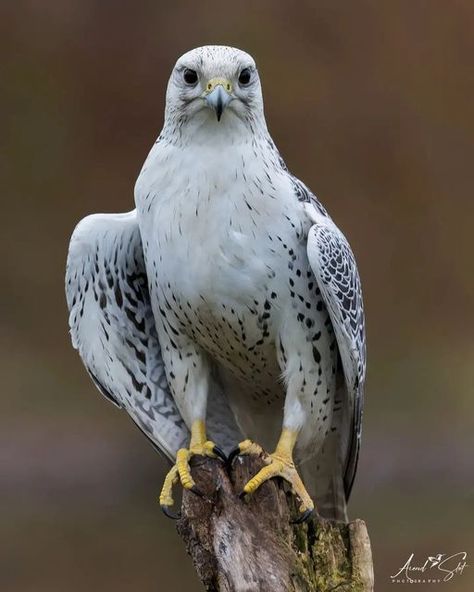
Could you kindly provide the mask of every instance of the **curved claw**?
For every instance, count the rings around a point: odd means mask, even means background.
[[[294,520],[290,520],[290,524],[294,525],[301,524],[305,522],[310,518],[314,511],[314,508],[309,508],[304,512],[297,518]]]
[[[169,509],[170,507],[164,504],[160,504],[160,507],[165,516],[173,520],[177,520],[181,518],[181,513],[175,514]]]
[[[222,449],[216,445],[215,445],[213,449],[213,453],[218,457],[225,463],[227,464],[228,462],[228,458]]]
[[[196,495],[201,498],[205,498],[205,496],[203,492],[195,485],[192,486],[192,487],[187,490],[190,491]]]
[[[228,456],[226,462],[227,467],[230,469],[232,466],[233,462],[237,456],[239,456],[241,451],[240,450],[240,446],[238,446],[233,449],[232,450]]]

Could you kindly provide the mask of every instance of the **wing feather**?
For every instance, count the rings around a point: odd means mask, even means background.
[[[86,217],[77,226],[70,241],[66,274],[66,292],[72,341],[95,384],[105,397],[128,412],[132,419],[159,450],[172,459],[179,448],[185,445],[189,434],[168,388],[151,306],[140,236],[135,211],[125,214],[99,214]]]
[[[359,452],[362,422],[363,396],[366,362],[365,322],[360,278],[353,253],[346,238],[329,217],[308,203],[307,210],[314,224],[309,230],[307,248],[308,257],[330,316],[335,333],[341,358],[346,386],[352,408],[351,419],[351,429],[344,473],[344,488],[348,500],[356,472]]]

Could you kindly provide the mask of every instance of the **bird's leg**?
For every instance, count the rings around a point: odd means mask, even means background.
[[[159,499],[162,510],[168,517],[175,518],[170,509],[173,505],[173,486],[180,482],[183,488],[190,490],[197,494],[203,496],[197,487],[191,474],[189,462],[193,456],[201,456],[213,458],[221,457],[226,462],[226,457],[221,449],[216,446],[212,441],[207,440],[205,422],[203,419],[198,419],[193,422],[191,429],[191,437],[189,448],[183,448],[177,451],[176,462],[166,476]]]
[[[301,516],[295,522],[301,522],[307,519],[314,509],[314,504],[305,487],[296,469],[293,459],[293,452],[296,442],[298,434],[298,430],[289,429],[284,427],[277,445],[275,451],[269,455],[263,452],[262,448],[250,440],[246,440],[239,445],[235,452],[231,453],[230,460],[237,455],[256,454],[263,454],[263,458],[266,465],[245,485],[241,495],[251,494],[257,490],[261,484],[270,479],[276,477],[281,477],[291,484],[293,492],[297,495],[300,501],[299,511]]]
[[[160,496],[160,504],[164,513],[171,518],[176,517],[170,512],[173,505],[173,487],[179,483],[186,489],[202,496],[191,474],[190,465],[191,457],[200,456],[213,458],[220,457],[225,461],[225,455],[215,444],[207,439],[205,420],[209,387],[210,368],[208,358],[195,343],[191,341],[183,334],[174,335],[172,344],[168,332],[159,330],[164,326],[161,318],[162,324],[158,325],[159,335],[165,367],[169,369],[167,376],[173,395],[182,417],[190,428],[191,436],[188,448],[182,448],[177,451],[175,463],[166,476]]]

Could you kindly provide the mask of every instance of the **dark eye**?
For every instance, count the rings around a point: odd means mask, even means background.
[[[183,73],[183,78],[186,83],[186,84],[193,85],[197,83],[198,79],[197,73],[193,70],[186,67]]]
[[[249,84],[251,77],[251,72],[249,68],[244,68],[240,73],[238,81],[239,81],[239,84],[244,86],[248,84]]]

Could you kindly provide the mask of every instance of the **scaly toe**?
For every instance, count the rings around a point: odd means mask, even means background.
[[[250,455],[251,454],[260,455],[265,453],[262,447],[251,440],[247,439],[242,442],[236,447],[231,451],[227,459],[226,465],[229,470],[232,466],[233,462],[238,456]]]
[[[270,456],[268,460],[267,459],[268,464],[259,471],[244,487],[243,491],[247,494],[251,494],[255,492],[264,482],[274,477],[283,476],[284,465],[281,461],[272,459]]]
[[[191,489],[196,485],[193,479],[190,471],[189,460],[193,454],[191,450],[185,449],[180,449],[177,453],[176,461],[176,465],[179,476],[179,480],[184,489]]]
[[[171,510],[174,503],[173,494],[173,487],[180,482],[183,488],[188,490],[202,498],[206,497],[202,491],[197,486],[191,474],[189,462],[192,457],[197,456],[201,456],[215,458],[219,457],[225,462],[227,459],[223,451],[211,441],[207,441],[202,444],[196,445],[189,449],[183,448],[178,451],[176,457],[176,463],[170,470],[166,476],[160,496],[160,507],[166,516],[173,519],[178,519],[180,515],[175,515]]]
[[[274,453],[268,456],[263,460],[266,464],[245,486],[240,496],[241,498],[248,494],[254,493],[264,482],[276,477],[281,477],[291,485],[292,491],[300,500],[300,515],[291,523],[296,524],[304,522],[310,517],[314,510],[314,504],[305,487],[293,463],[291,457],[288,458],[280,453]]]

